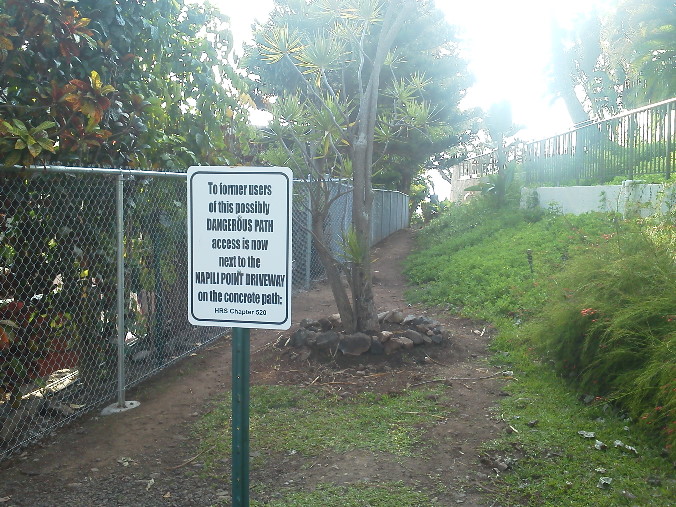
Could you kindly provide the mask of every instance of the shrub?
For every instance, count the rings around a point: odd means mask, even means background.
[[[543,341],[558,362],[559,368],[588,391],[611,399],[627,410],[630,416],[661,430],[671,446],[676,442],[673,425],[676,412],[676,347],[676,267],[670,250],[646,235],[641,223],[629,222],[619,226],[614,236],[608,236],[570,261],[564,270],[554,278],[550,299],[547,310],[533,327],[534,336]]]

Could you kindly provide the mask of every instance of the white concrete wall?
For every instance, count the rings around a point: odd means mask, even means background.
[[[637,181],[628,180],[619,185],[580,186],[564,187],[540,187],[533,189],[522,189],[521,206],[527,208],[536,196],[538,205],[542,208],[557,207],[562,213],[579,214],[591,211],[616,211],[624,216],[640,212],[641,216],[647,216],[660,210],[665,212],[676,203],[676,187],[672,186],[666,189],[662,184],[644,184]]]

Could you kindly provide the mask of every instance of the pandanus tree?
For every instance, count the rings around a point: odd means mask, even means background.
[[[456,61],[457,56],[446,32],[413,33],[418,19],[436,20],[431,2],[416,2],[409,0],[318,0],[312,1],[284,0],[277,3],[269,22],[256,28],[256,46],[250,48],[244,62],[251,73],[260,77],[255,94],[275,117],[266,130],[269,149],[264,157],[272,163],[291,166],[298,176],[309,179],[313,235],[345,328],[351,331],[370,331],[379,329],[373,294],[370,250],[371,216],[374,178],[388,170],[394,174],[398,162],[413,172],[394,176],[395,186],[407,190],[416,172],[444,144],[443,139],[458,138],[459,127],[447,121],[457,110],[457,103],[464,90],[466,79],[449,71],[444,75],[446,81],[425,77],[435,59],[440,67],[457,70],[445,58]],[[351,183],[351,230],[344,236],[342,251],[337,255],[324,233],[324,221],[331,203],[342,194],[329,180],[347,178]],[[440,100],[447,89],[449,103],[442,106],[429,99]],[[416,66],[409,62],[414,56],[427,63]],[[350,295],[341,278],[341,271],[346,272]]]

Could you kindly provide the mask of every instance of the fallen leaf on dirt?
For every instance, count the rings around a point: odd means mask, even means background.
[[[7,502],[11,500],[11,496],[8,496],[0,498],[0,503],[2,503]]]
[[[146,489],[147,491],[153,486],[155,482],[153,478],[151,478],[147,483]]]
[[[168,492],[164,495],[163,494],[163,498],[171,498],[171,494],[172,493]]]
[[[131,464],[135,463],[136,462],[132,459],[127,457],[122,457],[117,460],[118,464],[122,465],[123,467],[127,467]]]

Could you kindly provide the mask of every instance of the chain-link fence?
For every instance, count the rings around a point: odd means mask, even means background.
[[[187,320],[187,227],[185,174],[105,169],[51,168],[27,171],[5,170],[0,176],[0,424],[0,460],[24,445],[113,398],[124,399],[124,390],[224,334],[225,328],[192,327]],[[295,183],[293,222],[293,285],[301,290],[323,274],[307,227],[310,222],[304,181]],[[408,196],[394,192],[376,191],[374,203],[374,242],[408,224]],[[334,249],[340,248],[342,234],[350,225],[351,197],[344,183],[336,182],[336,196],[325,225]]]

